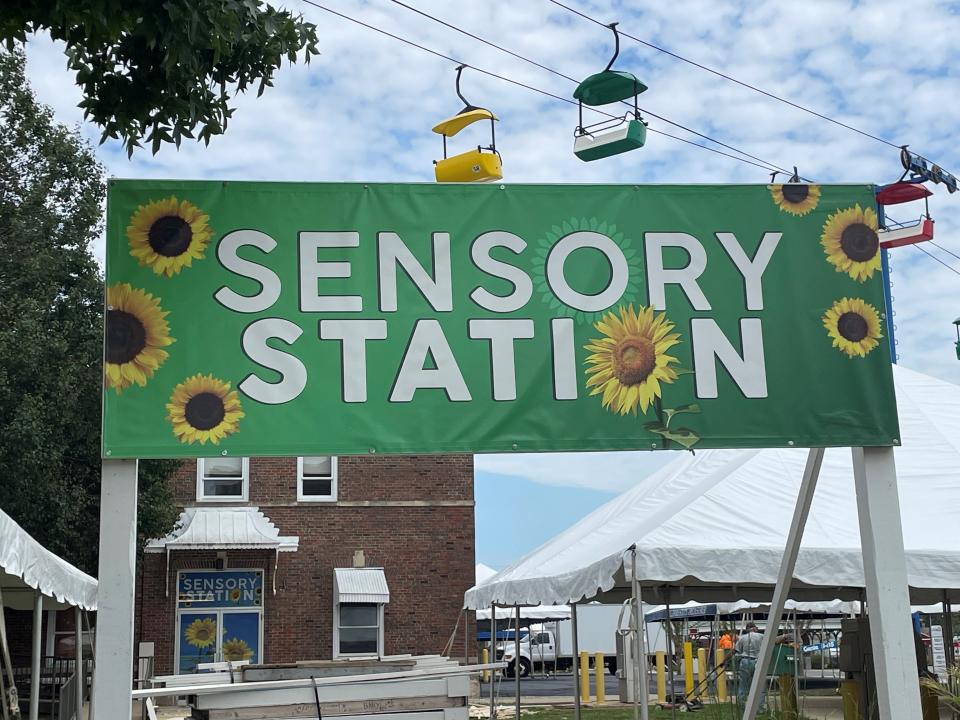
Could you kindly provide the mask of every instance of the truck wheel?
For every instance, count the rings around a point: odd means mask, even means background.
[[[524,678],[529,677],[531,673],[532,667],[531,661],[525,658],[520,658],[520,677]]]

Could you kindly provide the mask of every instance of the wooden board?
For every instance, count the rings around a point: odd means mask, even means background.
[[[465,706],[467,701],[465,697],[458,697],[430,696],[432,697],[398,698],[336,702],[321,702],[321,712],[323,717],[337,717],[347,715],[371,715],[375,714],[435,710]],[[272,718],[317,718],[316,703],[291,704],[259,707],[203,710],[194,710],[194,718],[201,720],[268,720]]]
[[[324,685],[319,681],[315,690],[322,702],[343,702],[440,696],[451,697],[467,697],[469,693],[469,678],[465,675],[442,677],[416,677],[391,681],[375,681]],[[252,691],[240,684],[226,688],[219,692],[198,695],[194,706],[199,709],[222,709],[304,704],[314,703],[315,693],[313,682],[302,681],[296,686],[286,685],[294,680],[281,683],[256,683],[260,688]]]

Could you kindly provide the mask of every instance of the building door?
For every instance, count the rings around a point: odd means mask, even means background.
[[[263,570],[204,571],[181,571],[178,575],[177,637],[175,643],[175,667],[178,674],[196,673],[201,663],[244,660],[254,663],[261,662],[263,627]]]

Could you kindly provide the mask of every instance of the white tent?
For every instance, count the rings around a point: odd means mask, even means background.
[[[475,584],[478,585],[482,584],[497,574],[497,571],[483,563],[477,563],[475,566]]]
[[[521,618],[534,620],[564,620],[570,618],[570,609],[568,605],[561,605],[557,606],[544,606],[533,608],[521,608]],[[481,585],[496,575],[497,571],[482,563],[478,563],[475,567],[475,581],[477,585]],[[515,617],[513,608],[496,608],[496,620],[511,620]],[[490,621],[490,607],[476,611],[476,617],[477,621]]]
[[[645,600],[678,603],[694,599],[713,601],[769,598],[780,565],[807,453],[804,449],[769,449],[761,450],[709,450],[684,454],[465,595],[466,608],[488,608],[492,602],[508,605],[558,604],[587,599],[615,600],[629,595],[630,547],[636,545],[637,569]],[[894,370],[902,445],[895,451],[911,599],[917,604],[960,599],[960,420],[960,387],[896,366]],[[860,599],[864,582],[850,449],[834,447],[826,452],[794,575],[791,596],[796,600]]]

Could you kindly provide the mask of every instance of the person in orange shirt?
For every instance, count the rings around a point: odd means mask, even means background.
[[[734,640],[731,632],[725,632],[718,641],[718,645],[719,649],[726,650],[732,650],[734,646]]]

